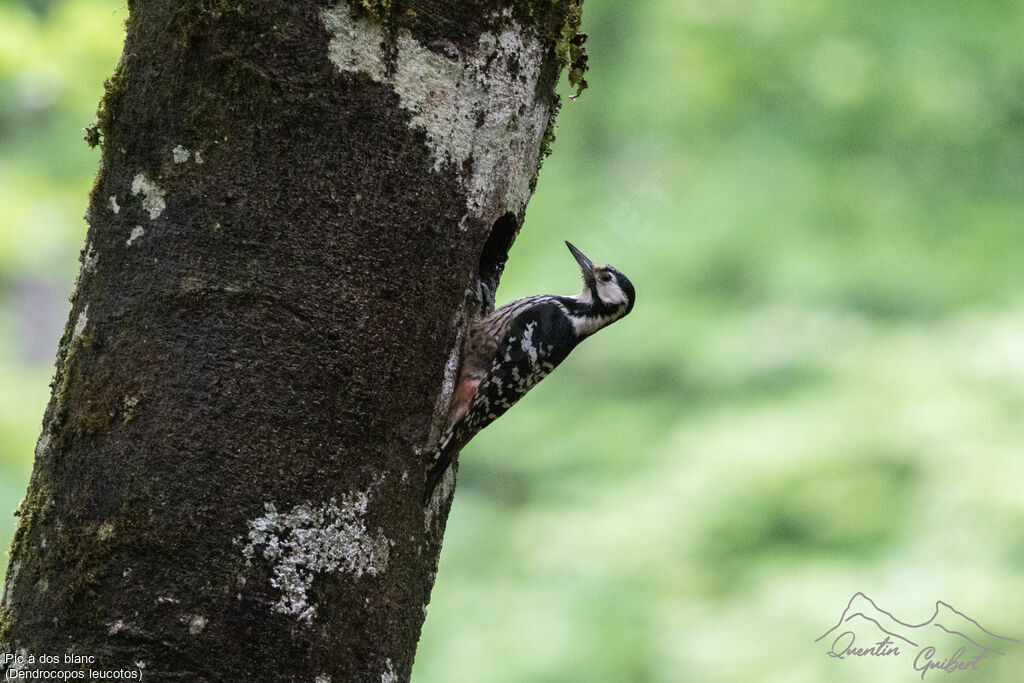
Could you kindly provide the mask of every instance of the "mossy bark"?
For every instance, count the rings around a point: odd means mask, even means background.
[[[87,139],[102,144],[102,166],[90,198],[88,235],[29,489],[21,507],[0,614],[0,652],[91,658],[55,668],[143,671],[145,680],[407,680],[439,557],[451,491],[424,510],[421,492],[427,450],[444,420],[461,339],[474,309],[487,306],[522,218],[557,103],[554,87],[567,58],[566,36],[576,32],[581,0],[403,1],[321,3],[310,0],[130,0],[125,50]]]

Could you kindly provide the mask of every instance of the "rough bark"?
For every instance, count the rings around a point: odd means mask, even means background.
[[[395,681],[408,679],[437,564],[452,487],[424,510],[420,496],[427,449],[444,421],[462,335],[476,307],[487,304],[524,213],[558,102],[553,90],[579,23],[580,0],[382,0],[331,4],[305,0],[130,0],[125,49],[87,140],[102,143],[102,163],[86,213],[90,225],[28,492],[22,505],[0,611],[0,651],[26,656],[0,668],[48,668],[39,655],[85,657],[62,669],[143,671],[145,680]]]

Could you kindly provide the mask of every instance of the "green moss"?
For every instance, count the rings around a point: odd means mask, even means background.
[[[53,489],[47,486],[36,486],[34,482],[14,514],[19,520],[11,545],[10,554],[12,561],[20,559],[27,539],[37,535],[36,529],[42,523],[46,522],[53,509]]]
[[[102,140],[102,136],[100,131],[99,122],[97,121],[83,129],[85,132],[84,138],[90,148],[94,148],[100,144]]]
[[[78,408],[70,413],[64,428],[76,437],[90,437],[103,435],[109,431],[117,414],[121,413],[122,423],[127,423],[135,417],[134,411],[140,400],[139,389],[145,385],[147,380],[140,376],[133,376],[125,380],[121,373],[121,369],[110,363],[106,363],[82,373],[76,389],[77,396],[75,402]],[[91,343],[87,338],[83,345]],[[89,333],[84,332],[80,340]]]
[[[583,0],[568,0],[569,5],[565,21],[561,26],[555,41],[556,67],[559,73],[564,69],[568,68],[568,80],[571,87],[575,87],[576,91],[569,99],[577,99],[588,86],[584,75],[588,68],[588,57],[584,44],[588,35],[579,32],[582,20],[582,10]],[[560,97],[555,93],[552,104],[551,114],[540,145],[540,163],[550,154],[556,135],[556,119],[561,106]],[[556,4],[564,0],[554,0]]]
[[[587,86],[584,75],[588,67],[588,56],[583,45],[588,35],[578,32],[582,22],[582,10],[583,0],[569,0],[569,6],[566,18],[556,42],[555,51],[558,61],[558,69],[569,68],[569,84],[577,89],[571,99],[577,98]]]
[[[87,129],[85,138],[90,147],[94,147],[98,144],[105,143],[109,140],[114,128],[114,120],[117,112],[121,110],[121,105],[124,95],[125,81],[120,64],[114,74],[104,82],[105,93],[98,106],[97,113],[97,121]]]
[[[557,115],[561,107],[561,101],[556,93],[552,106],[547,125],[540,144],[540,160],[542,163],[544,159],[551,154],[553,144],[556,136],[555,133]]]
[[[110,394],[120,388],[112,384],[113,374],[110,370],[102,370],[85,373],[80,366],[81,362],[75,362],[80,351],[89,348],[93,342],[93,332],[87,328],[69,342],[69,349],[55,378],[54,397],[56,408],[51,428],[54,447],[61,451],[69,440],[77,437],[95,435],[106,431],[114,414],[118,399]],[[71,401],[69,395],[72,391],[75,395]],[[78,382],[72,381],[77,376]]]
[[[46,560],[40,576],[49,576],[58,572],[63,573],[67,579],[55,582],[59,587],[58,596],[65,609],[70,610],[79,605],[83,599],[94,599],[98,596],[103,577],[109,570],[109,555],[115,543],[113,537],[117,531],[113,526],[91,522],[79,528],[75,534],[56,534],[52,551],[44,556]],[[105,525],[107,530],[104,534],[100,531]]]
[[[181,547],[195,537],[196,529],[188,523],[170,527],[158,527],[153,518],[152,496],[140,491],[126,493],[115,513],[107,518],[85,520],[71,514],[65,519],[54,519],[53,491],[45,489],[32,489],[18,512],[21,519],[10,554],[23,562],[23,580],[34,586],[44,577],[57,589],[55,597],[70,621],[89,602],[95,603],[94,609],[102,609],[101,591],[110,588],[109,576],[120,576],[124,567],[140,549],[157,547],[170,552]],[[47,541],[46,549],[26,551],[26,543],[39,544],[44,537]],[[76,493],[78,498],[89,499],[93,494],[86,485]],[[82,501],[70,503],[80,509]]]
[[[69,385],[69,366],[79,341],[73,338],[73,333],[75,317],[70,317],[65,327],[64,333],[59,343],[57,356],[55,364],[55,375],[50,385],[52,390],[51,404],[54,409],[43,426],[51,438],[51,448],[58,453],[62,452],[66,443],[64,425],[68,410],[67,392]],[[75,289],[76,295],[81,279],[81,274]],[[74,294],[72,299],[77,298]]]
[[[390,17],[391,9],[391,0],[360,0],[361,6],[372,16],[379,21],[383,23],[387,22]]]
[[[576,88],[576,93],[570,97],[573,99],[577,99],[588,86],[587,82],[584,75],[588,68],[588,56],[584,44],[587,38],[587,34],[581,33],[576,33],[569,41],[569,68],[568,79],[570,86]]]
[[[10,651],[15,649],[15,642],[12,635],[18,630],[13,627],[13,620],[8,610],[0,605],[0,648],[6,651]]]
[[[244,14],[245,8],[242,4],[234,0],[194,0],[180,3],[174,11],[168,29],[172,34],[176,34],[175,42],[179,48],[184,49],[188,47],[192,40],[199,32],[205,24],[217,22],[232,14]]]
[[[101,436],[109,431],[117,414],[121,414],[123,424],[135,418],[135,409],[141,399],[139,391],[146,383],[145,377],[134,377],[128,381],[120,380],[119,369],[108,364],[93,367],[92,360],[84,357],[78,359],[79,352],[90,347],[92,343],[92,332],[87,329],[80,336],[69,342],[70,350],[58,362],[58,368],[53,384],[53,416],[47,425],[53,449],[58,453],[63,452],[70,443],[79,438]]]

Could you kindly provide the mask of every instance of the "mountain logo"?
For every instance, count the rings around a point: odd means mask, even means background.
[[[936,601],[934,613],[928,620],[919,624],[906,623],[876,605],[865,593],[857,592],[852,596],[837,623],[813,642],[825,644],[827,656],[841,660],[865,658],[909,660],[922,679],[930,672],[943,672],[949,674],[982,669],[986,660],[1006,655],[1012,645],[1020,641],[987,630],[974,620],[943,601]]]

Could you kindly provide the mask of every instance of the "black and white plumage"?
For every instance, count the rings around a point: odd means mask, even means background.
[[[635,302],[635,290],[628,278],[610,265],[596,266],[574,246],[565,242],[582,270],[584,288],[581,294],[574,296],[536,295],[511,302],[474,321],[462,360],[458,382],[453,399],[450,424],[431,457],[426,474],[425,499],[429,500],[439,482],[463,446],[477,433],[503,414],[562,361],[585,338],[629,313]]]

